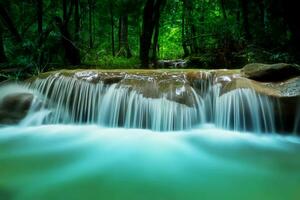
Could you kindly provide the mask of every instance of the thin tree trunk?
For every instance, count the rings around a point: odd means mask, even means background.
[[[191,49],[191,53],[193,54],[197,54],[198,52],[198,47],[196,33],[196,28],[194,24],[192,22],[190,29],[191,27],[191,42],[192,40]]]
[[[3,30],[1,26],[1,23],[0,26],[0,63],[2,63],[7,62],[7,58],[5,54],[4,47],[3,34]]]
[[[128,14],[126,13],[124,14],[122,14],[119,19],[119,50],[118,55],[122,56],[126,56],[128,58],[132,57],[131,51],[129,46],[128,37]]]
[[[187,45],[186,31],[185,26],[186,28],[186,3],[187,2],[183,1],[182,12],[182,45],[184,52],[184,57],[187,57],[189,55],[189,51]]]
[[[42,49],[43,42],[43,0],[37,0],[37,8],[36,6],[37,12],[37,17],[38,33],[39,37],[38,44],[39,51],[37,61],[38,66],[41,67],[43,65],[44,61],[44,53]]]
[[[43,31],[43,0],[37,0],[37,14],[38,30],[38,34],[41,35],[42,35]]]
[[[93,29],[92,25],[93,27],[92,20],[92,0],[88,0],[89,10],[89,47],[92,48],[93,48],[93,35],[92,31]]]
[[[66,21],[67,17],[67,0],[63,0],[63,21]]]
[[[74,0],[75,2],[75,12],[74,16],[75,30],[75,39],[74,39],[77,43],[79,42],[80,34],[80,9],[79,11],[80,0]]]
[[[248,41],[252,39],[252,38],[249,27],[249,14],[248,1],[246,0],[240,0],[242,11],[243,23],[243,27],[246,41],[247,39]]]
[[[93,2],[92,6],[93,4],[92,11],[92,19],[93,33],[93,46],[95,46],[96,36],[98,36],[94,33],[96,33],[96,24],[95,23],[96,21],[94,16],[95,16],[96,1],[97,0],[92,0]]]
[[[236,14],[236,22],[238,27],[242,26],[241,25],[241,19],[239,18],[241,18],[240,14],[241,16],[240,9],[237,9]]]
[[[259,10],[259,18],[262,25],[263,30],[264,29],[265,23],[265,9],[264,0],[257,0],[257,2]]]
[[[222,11],[224,19],[227,21],[227,15],[225,5],[225,0],[220,0]]]
[[[2,20],[4,25],[6,26],[13,36],[15,38],[16,42],[22,42],[22,38],[14,24],[12,19],[10,17],[7,11],[4,6],[3,6],[1,2],[0,5],[0,16]]]
[[[186,47],[190,47],[189,48],[189,51],[188,49],[186,51],[190,53],[188,54],[194,54],[195,52],[195,45],[194,41],[195,35],[192,30],[194,25],[193,22],[192,12],[193,6],[193,0],[183,0],[184,5],[185,9],[186,20],[185,21],[186,26],[185,31],[185,39]]]
[[[153,44],[152,60],[155,64],[157,61],[157,57],[158,59],[157,53],[159,50],[158,40],[159,38],[159,21],[157,21],[155,27],[154,33]]]
[[[113,57],[115,57],[115,45],[114,30],[114,17],[113,10],[113,6],[112,2],[110,2],[109,9],[110,14],[111,28],[111,37],[112,53]]]
[[[283,17],[291,33],[290,44],[291,49],[297,60],[300,60],[299,58],[300,56],[300,22],[298,18],[299,13],[297,1],[293,1],[289,2],[281,0],[282,1],[281,3],[283,6]]]

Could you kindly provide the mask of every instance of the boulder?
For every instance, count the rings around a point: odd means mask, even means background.
[[[277,63],[279,64],[267,64],[253,63],[245,66],[241,71],[242,76],[243,76],[250,79],[263,82],[275,82],[284,81],[295,77],[300,76],[300,66],[295,64]]]
[[[4,97],[0,100],[0,124],[16,124],[24,118],[27,114],[31,106],[31,104],[33,100],[33,94],[29,93],[16,93],[14,94],[10,94]]]

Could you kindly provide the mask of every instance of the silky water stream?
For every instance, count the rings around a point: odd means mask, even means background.
[[[16,91],[34,94],[34,100],[27,116],[17,125],[0,127],[0,200],[57,200],[122,199],[134,200],[153,199],[172,200],[181,199],[226,200],[243,199],[296,200],[300,199],[300,140],[296,135],[284,136],[277,134],[275,112],[277,108],[276,103],[268,97],[260,95],[249,89],[240,89],[221,95],[219,85],[210,85],[204,90],[192,91],[195,106],[188,106],[169,100],[165,95],[155,99],[146,97],[131,88],[117,84],[107,86],[101,83],[93,84],[64,77],[51,77],[41,80],[37,80],[29,86],[5,86],[1,88],[1,97]],[[295,120],[295,130],[299,123],[299,116]]]

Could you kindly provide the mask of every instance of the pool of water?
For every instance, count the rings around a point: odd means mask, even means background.
[[[300,139],[296,137],[279,136],[275,134],[266,134],[262,135],[234,132],[218,129],[211,125],[202,126],[189,131],[175,132],[155,132],[148,130],[113,128],[105,128],[97,126],[53,125],[29,127],[17,126],[0,128],[0,200],[82,200],[105,199],[153,200],[159,199],[163,200],[190,199],[228,200],[239,199],[299,200],[300,194]]]

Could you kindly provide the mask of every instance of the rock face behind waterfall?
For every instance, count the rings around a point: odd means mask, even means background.
[[[131,89],[136,91],[140,94],[147,98],[151,98],[158,99],[156,98],[166,97],[166,99],[182,104],[189,106],[193,106],[195,102],[195,99],[193,99],[193,89],[188,79],[189,71],[170,71],[148,70],[111,71],[93,70],[73,70],[66,71],[65,70],[48,73],[43,74],[39,77],[44,78],[51,76],[62,77],[60,76],[74,78],[74,79],[87,82],[92,84],[103,83],[107,85],[117,84],[121,86],[125,86]]]
[[[277,132],[288,133],[295,132],[299,133],[300,112],[300,84],[299,69],[297,65],[281,64],[272,65],[256,64],[251,64],[240,70],[117,70],[65,70],[45,73],[28,81],[33,89],[43,94],[52,102],[46,105],[56,105],[56,113],[52,113],[52,119],[57,119],[48,122],[61,122],[68,118],[71,123],[97,123],[110,126],[122,126],[130,128],[147,128],[157,130],[175,130],[188,129],[203,123],[214,123],[217,127],[243,131],[266,132]]]

